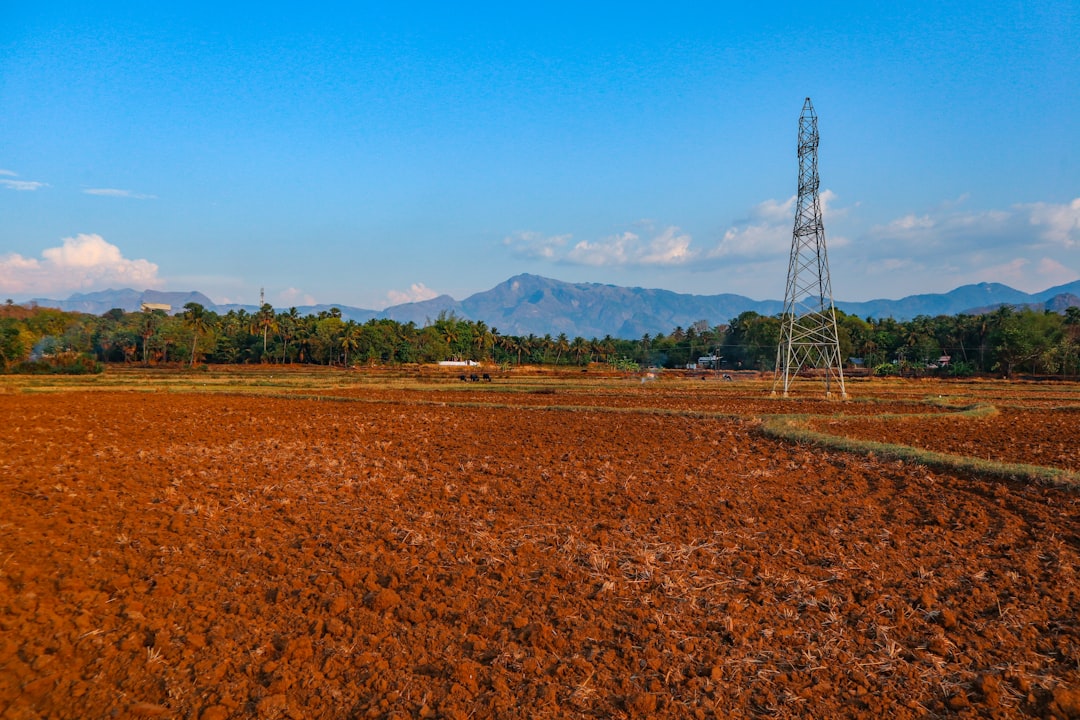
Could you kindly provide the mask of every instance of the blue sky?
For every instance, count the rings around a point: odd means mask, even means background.
[[[949,290],[966,282],[995,281],[1033,292],[1080,278],[1080,2],[775,3],[764,7],[720,3],[486,4],[237,4],[0,3],[0,295],[22,299],[117,287],[201,290],[218,302],[256,303],[262,286],[275,306],[329,302],[372,308],[447,293],[459,299],[524,271],[565,280],[782,299],[794,211],[797,123],[805,96],[811,97],[820,117],[820,167],[833,288],[838,299],[856,300]]]

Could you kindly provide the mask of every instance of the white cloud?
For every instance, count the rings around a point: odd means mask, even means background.
[[[546,236],[541,233],[529,231],[523,231],[507,237],[503,240],[503,244],[517,254],[527,257],[554,261],[558,259],[571,237],[570,235]]]
[[[1066,266],[1052,258],[1045,257],[1040,259],[1037,265],[1037,271],[1039,282],[1046,284],[1050,287],[1066,284],[1080,279],[1080,272]]]
[[[900,234],[913,231],[928,230],[933,229],[936,225],[935,221],[928,216],[930,215],[916,216],[912,213],[892,221],[884,228],[885,233]]]
[[[427,287],[422,283],[414,283],[406,291],[391,290],[386,294],[390,305],[395,305],[422,301],[432,299],[439,296],[437,292]]]
[[[125,198],[136,199],[156,199],[156,195],[138,193],[129,190],[110,188],[89,188],[82,191],[85,194],[100,196]]]
[[[1067,248],[1072,248],[1080,245],[1080,197],[1067,204],[1039,203],[1017,206],[1029,213],[1029,223],[1042,229],[1041,235],[1045,240],[1062,245]]]
[[[672,226],[667,228],[659,235],[653,238],[640,256],[639,263],[643,265],[679,265],[692,261],[699,252],[691,248],[692,239],[690,235],[684,233],[680,234],[677,227]]]
[[[1031,293],[1080,278],[1075,249],[1080,246],[1080,198],[1064,204],[1040,203],[974,210],[965,194],[872,226],[863,225],[853,211],[858,203],[839,208],[837,195],[826,188],[820,198],[829,250],[833,274],[834,288],[843,299],[894,297],[921,292],[944,292],[963,283],[997,281]],[[657,228],[645,220],[628,226],[624,231],[603,238],[578,240],[569,235],[546,236],[539,233],[519,233],[503,241],[514,253],[551,262],[596,267],[693,269],[711,271],[723,269],[725,289],[761,296],[763,277],[783,278],[790,247],[797,197],[764,200],[727,228],[712,247],[695,246],[690,235],[675,227]]]
[[[868,238],[876,243],[889,244],[903,243],[906,248],[914,252],[929,253],[941,251],[949,254],[968,249],[985,249],[992,246],[1013,245],[1022,235],[1019,216],[1013,211],[995,210],[973,211],[956,209],[967,196],[962,196],[958,200],[945,202],[931,212],[920,214],[910,213],[883,224],[872,227],[868,233]]]
[[[42,259],[24,257],[16,253],[0,256],[0,287],[7,294],[47,295],[127,286],[142,289],[161,286],[161,281],[157,276],[158,266],[144,259],[128,259],[123,257],[118,247],[109,243],[98,234],[80,234],[74,237],[64,238],[62,246],[45,249],[42,253]]]
[[[315,298],[311,295],[297,288],[290,287],[280,292],[278,296],[283,306],[310,305],[316,304]]]
[[[1080,199],[1068,204],[1037,203],[1013,206],[1009,209],[968,210],[959,208],[967,197],[942,203],[928,212],[907,214],[871,228],[854,246],[858,256],[852,264],[863,279],[864,295],[877,297],[906,295],[915,292],[943,292],[960,285],[983,282],[998,282],[1025,292],[1036,292],[1080,278],[1069,250],[1080,243]]]
[[[758,223],[732,227],[726,230],[718,245],[707,254],[712,258],[762,258],[783,255],[790,251],[792,229],[788,227],[772,223]]]
[[[576,243],[569,253],[565,255],[564,260],[570,263],[593,266],[626,265],[630,255],[630,248],[637,248],[640,239],[637,234],[627,231],[596,242],[582,241]]]
[[[797,198],[796,194],[784,201],[769,199],[755,206],[750,214],[751,219],[761,222],[773,223],[786,223],[793,226],[794,218],[794,209]],[[823,195],[831,191],[826,190]]]
[[[783,201],[770,199],[760,203],[752,209],[747,219],[736,223],[726,230],[717,245],[706,254],[708,258],[732,261],[762,260],[770,258],[787,257],[790,253],[792,234],[795,220],[796,194]],[[827,244],[831,247],[839,247],[848,244],[847,238],[830,236],[828,230],[830,221],[846,216],[850,208],[838,208],[834,205],[837,195],[827,188],[818,195],[825,227]]]
[[[35,181],[15,180],[4,178],[0,178],[0,187],[18,191],[35,191],[43,187],[48,187],[47,183]],[[18,173],[10,170],[2,169],[0,175],[11,177],[18,177]]]
[[[569,234],[549,236],[534,232],[520,232],[504,239],[503,244],[519,255],[559,263],[597,267],[616,266],[668,266],[688,264],[698,256],[699,251],[691,247],[693,238],[688,234],[680,232],[678,227],[670,226],[656,234],[650,222],[643,221],[636,224],[642,232],[654,233],[651,238],[644,240],[637,232],[626,231],[594,241],[583,240],[570,245],[573,237]]]
[[[47,186],[46,183],[35,181],[25,181],[0,178],[0,187],[4,187],[8,189],[19,191],[34,191]]]

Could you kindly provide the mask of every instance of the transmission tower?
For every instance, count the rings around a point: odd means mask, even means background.
[[[837,392],[846,399],[819,194],[817,117],[810,99],[806,98],[799,121],[799,170],[798,193],[775,375],[772,394],[781,389],[784,397],[788,396],[790,386],[803,368],[819,368],[824,379],[826,398]]]

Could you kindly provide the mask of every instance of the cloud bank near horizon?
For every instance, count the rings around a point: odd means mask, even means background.
[[[1000,282],[1026,292],[1037,292],[1080,279],[1076,250],[1080,245],[1080,197],[1064,203],[1039,202],[1014,204],[1003,209],[970,209],[966,195],[930,208],[870,224],[859,217],[859,203],[840,208],[836,195],[826,189],[821,196],[830,251],[831,267],[836,298],[850,300],[905,296],[914,292],[946,292],[960,285],[982,282]],[[777,285],[780,295],[789,249],[795,197],[761,201],[720,232],[712,244],[701,242],[679,227],[641,220],[614,234],[594,239],[527,231],[505,237],[503,250],[532,265],[520,271],[544,273],[541,266],[582,268],[599,282],[641,284],[692,293],[734,292],[751,296],[778,295],[768,287]],[[122,286],[161,289],[167,283],[151,260],[126,258],[119,248],[97,234],[78,234],[42,251],[40,257],[0,254],[0,294],[17,298],[50,297]],[[441,293],[417,281],[404,289],[390,289],[354,304],[377,308],[432,299]],[[288,283],[304,284],[304,278],[284,278],[276,299],[288,305],[316,303],[312,294]],[[185,281],[198,287],[177,288],[221,295],[223,282],[219,276],[169,276],[169,286]],[[230,277],[229,296],[251,290],[240,277]],[[15,175],[10,171],[0,171],[0,180]],[[352,299],[333,297],[326,301],[341,302]]]
[[[129,259],[124,257],[119,248],[96,234],[79,234],[63,239],[61,246],[44,249],[41,258],[27,258],[15,252],[0,256],[0,291],[14,295],[47,295],[104,289],[111,286],[126,286],[158,289],[164,284],[158,274],[158,266],[145,259]]]
[[[1080,197],[1067,203],[1018,203],[1006,209],[974,210],[965,208],[966,195],[921,213],[909,213],[886,222],[858,228],[857,204],[840,208],[837,195],[827,188],[820,195],[829,249],[844,248],[843,253],[829,253],[835,267],[852,268],[869,277],[898,277],[897,273],[913,273],[936,278],[944,292],[958,285],[980,282],[1001,282],[1031,292],[1080,279],[1080,273],[1063,252],[1080,247]],[[728,291],[749,292],[760,287],[760,277],[781,274],[789,254],[796,196],[783,199],[767,199],[750,209],[745,217],[730,224],[711,246],[672,226],[643,238],[640,231],[629,230],[596,240],[576,240],[572,234],[547,235],[534,231],[522,231],[503,239],[503,246],[516,256],[557,265],[623,269],[676,267],[691,271],[730,269]]]

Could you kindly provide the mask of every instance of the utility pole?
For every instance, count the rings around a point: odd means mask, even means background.
[[[810,99],[806,98],[799,121],[799,173],[797,202],[774,382],[772,392],[774,397],[780,389],[784,397],[788,397],[790,387],[803,367],[819,368],[823,371],[826,397],[832,397],[835,390],[843,398],[847,397],[844,383],[819,193],[817,117]]]

